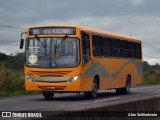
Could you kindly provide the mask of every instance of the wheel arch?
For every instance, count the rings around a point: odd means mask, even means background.
[[[94,78],[96,78],[98,86],[98,90],[100,87],[100,77],[97,73],[95,76],[94,74]]]
[[[129,74],[126,76],[130,78],[131,81],[131,74]]]
[[[126,76],[130,78],[130,85],[132,85],[132,83],[131,74],[129,74]],[[127,83],[127,78],[126,81]]]

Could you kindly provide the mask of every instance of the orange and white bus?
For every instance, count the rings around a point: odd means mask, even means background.
[[[50,25],[46,26],[37,26],[31,27],[26,30],[25,51],[25,63],[24,67],[25,81],[26,91],[42,91],[45,99],[53,99],[54,93],[71,92],[75,93],[84,92],[85,97],[94,98],[97,96],[98,90],[116,89],[117,94],[128,94],[130,91],[130,87],[142,82],[142,53],[141,40],[137,38],[132,36],[115,33],[107,31],[99,30],[91,28],[79,26],[65,25]],[[23,38],[21,40],[20,48],[23,48]]]

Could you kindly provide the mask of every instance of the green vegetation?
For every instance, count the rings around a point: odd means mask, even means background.
[[[142,85],[153,84],[160,84],[160,65],[159,64],[153,65],[149,65],[149,63],[145,61],[143,63],[143,81]]]
[[[9,96],[25,94],[30,94],[37,93],[39,92],[26,92],[25,90],[23,74],[24,57],[24,53],[19,53],[13,56],[14,55],[5,55],[4,53],[0,53],[0,96]],[[144,77],[142,85],[155,84],[160,84],[160,65],[156,64],[157,65],[149,65],[149,63],[145,61],[143,63],[143,77]]]
[[[33,92],[26,92],[25,89],[23,75],[24,56],[24,54],[23,53],[19,53],[14,56],[12,55],[6,55],[2,53],[0,53],[0,96],[10,96],[24,94],[30,94]]]
[[[22,72],[16,71],[13,69],[6,66],[8,66],[6,62],[2,62],[0,68],[0,77],[1,75],[0,82],[0,88],[1,90],[10,91],[18,90],[22,90],[24,89],[23,76]]]

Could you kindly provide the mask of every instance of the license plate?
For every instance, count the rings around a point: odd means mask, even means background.
[[[57,88],[55,87],[47,87],[47,89],[51,90],[55,90]]]

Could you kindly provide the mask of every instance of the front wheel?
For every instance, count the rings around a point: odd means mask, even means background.
[[[54,95],[54,93],[52,92],[43,92],[43,95],[46,100],[50,100],[53,99]]]
[[[123,88],[117,88],[116,91],[117,94],[129,94],[130,93],[131,81],[130,77],[128,76],[127,75],[126,82],[126,86]]]
[[[85,97],[87,98],[91,98],[92,99],[97,97],[98,91],[98,85],[97,80],[98,79],[94,78],[92,86],[92,91],[88,91],[84,93]]]

